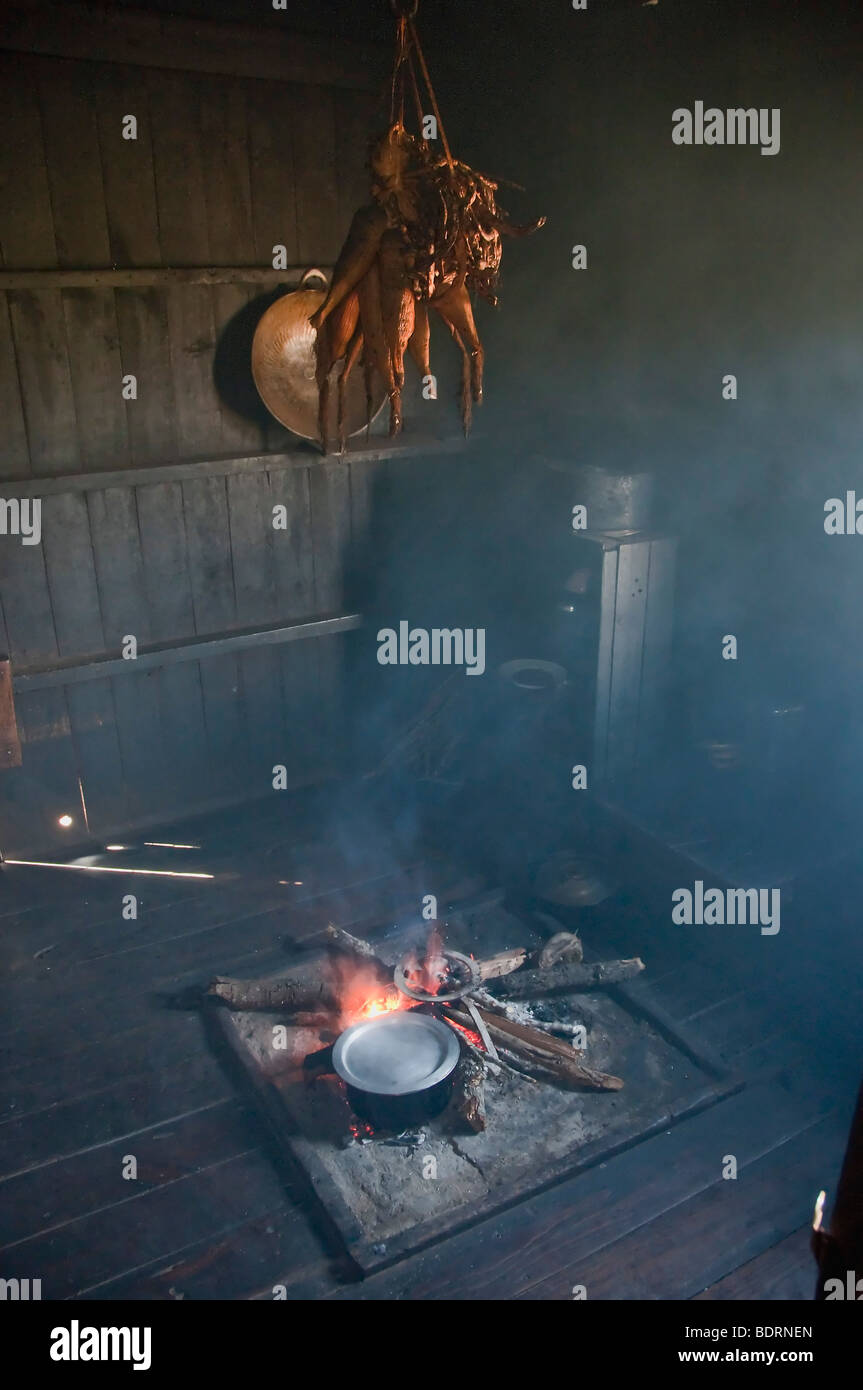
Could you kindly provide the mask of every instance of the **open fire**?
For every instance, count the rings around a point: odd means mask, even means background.
[[[538,1017],[532,1002],[546,995],[562,995],[597,988],[633,977],[644,968],[640,959],[584,963],[578,936],[562,931],[533,952],[517,947],[481,960],[446,948],[441,924],[433,922],[424,947],[415,948],[397,962],[385,959],[371,944],[337,927],[328,928],[328,953],[297,967],[291,978],[261,981],[216,980],[208,991],[236,1009],[257,1009],[286,1014],[299,1026],[325,1028],[337,1042],[305,1057],[303,1068],[308,1080],[335,1074],[348,1081],[348,1096],[358,1118],[370,1119],[364,1086],[335,1065],[347,1047],[356,1048],[353,1031],[381,1020],[381,1037],[364,1035],[359,1050],[373,1061],[381,1096],[419,1102],[428,1085],[430,1100],[440,1095],[444,1084],[454,1096],[454,1108],[474,1133],[486,1127],[482,1085],[490,1076],[499,1086],[513,1081],[546,1082],[566,1089],[608,1091],[619,1090],[624,1082],[586,1064],[587,1027],[547,1009]],[[455,1064],[433,1059],[447,1056],[446,1033],[459,1039]],[[410,1013],[413,1021],[402,1027],[394,1021],[399,1013]],[[429,1080],[423,1080],[423,1057],[431,1057]]]

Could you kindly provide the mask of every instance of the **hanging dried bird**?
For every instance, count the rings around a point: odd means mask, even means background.
[[[327,297],[310,321],[315,329],[322,447],[328,451],[325,423],[331,371],[339,364],[339,444],[344,449],[343,404],[346,380],[362,354],[370,421],[374,373],[382,378],[390,400],[390,435],[402,430],[401,392],[404,382],[404,356],[407,349],[424,378],[430,376],[429,308],[437,310],[462,354],[462,419],[466,435],[470,428],[473,404],[482,403],[484,354],[472,311],[472,293],[496,305],[503,235],[524,236],[544,225],[544,216],[525,226],[513,225],[497,203],[497,183],[452,157],[413,21],[399,5],[390,126],[370,148],[371,202],[357,211],[336,264]],[[434,153],[428,141],[409,132],[404,123],[405,82],[410,78],[419,122],[423,128],[423,106],[412,61],[416,53],[435,117],[444,155]]]

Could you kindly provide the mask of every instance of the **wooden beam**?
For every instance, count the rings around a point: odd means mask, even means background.
[[[8,656],[0,654],[0,768],[18,767],[22,764],[22,756],[15,711],[11,667]]]
[[[140,647],[134,661],[111,653],[101,653],[83,658],[74,657],[49,663],[38,663],[16,670],[13,679],[14,691],[22,693],[52,687],[73,685],[114,676],[123,676],[224,655],[231,652],[313,638],[356,629],[362,625],[362,615],[354,613],[309,620],[293,624],[204,635],[188,642],[155,644]]]
[[[113,268],[46,270],[0,270],[0,290],[38,290],[105,287],[112,288],[170,287],[183,284],[190,285],[256,284],[272,287],[282,284],[294,289],[309,266],[291,266],[279,270],[266,266],[147,268]],[[315,267],[329,273],[332,266]]]
[[[290,31],[289,11],[285,13],[284,28],[273,22],[257,27],[91,4],[66,3],[59,5],[53,0],[18,0],[6,12],[1,42],[4,49],[71,59],[269,79],[276,81],[378,91],[391,57],[387,47],[332,38],[318,39]]]
[[[201,477],[224,477],[297,468],[307,469],[343,463],[352,465],[377,462],[393,458],[420,458],[463,452],[468,445],[461,435],[443,439],[428,437],[394,443],[384,436],[372,447],[363,444],[349,445],[344,456],[324,456],[312,445],[287,453],[278,453],[185,462],[173,461],[168,464],[132,469],[91,472],[25,479],[18,478],[0,481],[0,491],[5,499],[16,497],[45,497],[57,493],[97,491],[114,487],[148,486],[168,482],[182,482]]]

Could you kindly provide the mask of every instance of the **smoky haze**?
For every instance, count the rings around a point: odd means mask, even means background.
[[[473,759],[474,792],[458,809],[487,845],[493,813],[477,799],[488,776],[503,841],[526,855],[565,840],[552,791],[552,744],[538,754],[534,735],[509,707],[493,675],[500,661],[540,654],[542,625],[570,561],[560,545],[561,516],[535,454],[656,474],[655,524],[679,541],[667,743],[658,748],[650,792],[656,808],[753,845],[753,873],[811,841],[813,866],[846,854],[859,837],[863,749],[857,718],[861,665],[858,637],[863,539],[824,532],[824,502],[860,484],[863,354],[859,303],[862,121],[856,97],[862,29],[856,8],[723,3],[591,6],[585,14],[564,5],[484,4],[444,5],[421,15],[425,45],[453,152],[479,169],[525,190],[501,188],[500,200],[517,222],[546,213],[548,225],[527,241],[505,241],[498,310],[480,304],[477,317],[486,352],[486,396],[466,455],[380,478],[373,552],[359,564],[371,635],[384,621],[488,627],[488,675],[458,712],[496,772]],[[781,147],[771,158],[754,146],[682,146],[672,143],[672,112],[700,103],[781,111]],[[364,671],[360,747],[384,743],[433,686],[427,671]],[[733,748],[731,767],[716,768],[703,749],[712,743]],[[834,914],[834,950],[853,943],[853,928]],[[575,709],[574,745],[585,745],[589,708]],[[433,340],[433,370],[453,349],[440,333]],[[724,635],[738,637],[738,661],[722,661]],[[575,244],[587,247],[587,270],[570,267]],[[737,379],[737,400],[723,400],[723,377]]]

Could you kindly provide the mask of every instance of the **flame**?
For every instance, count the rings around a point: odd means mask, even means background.
[[[404,996],[388,994],[367,1000],[357,1014],[357,1021],[369,1019],[401,1009]]]

